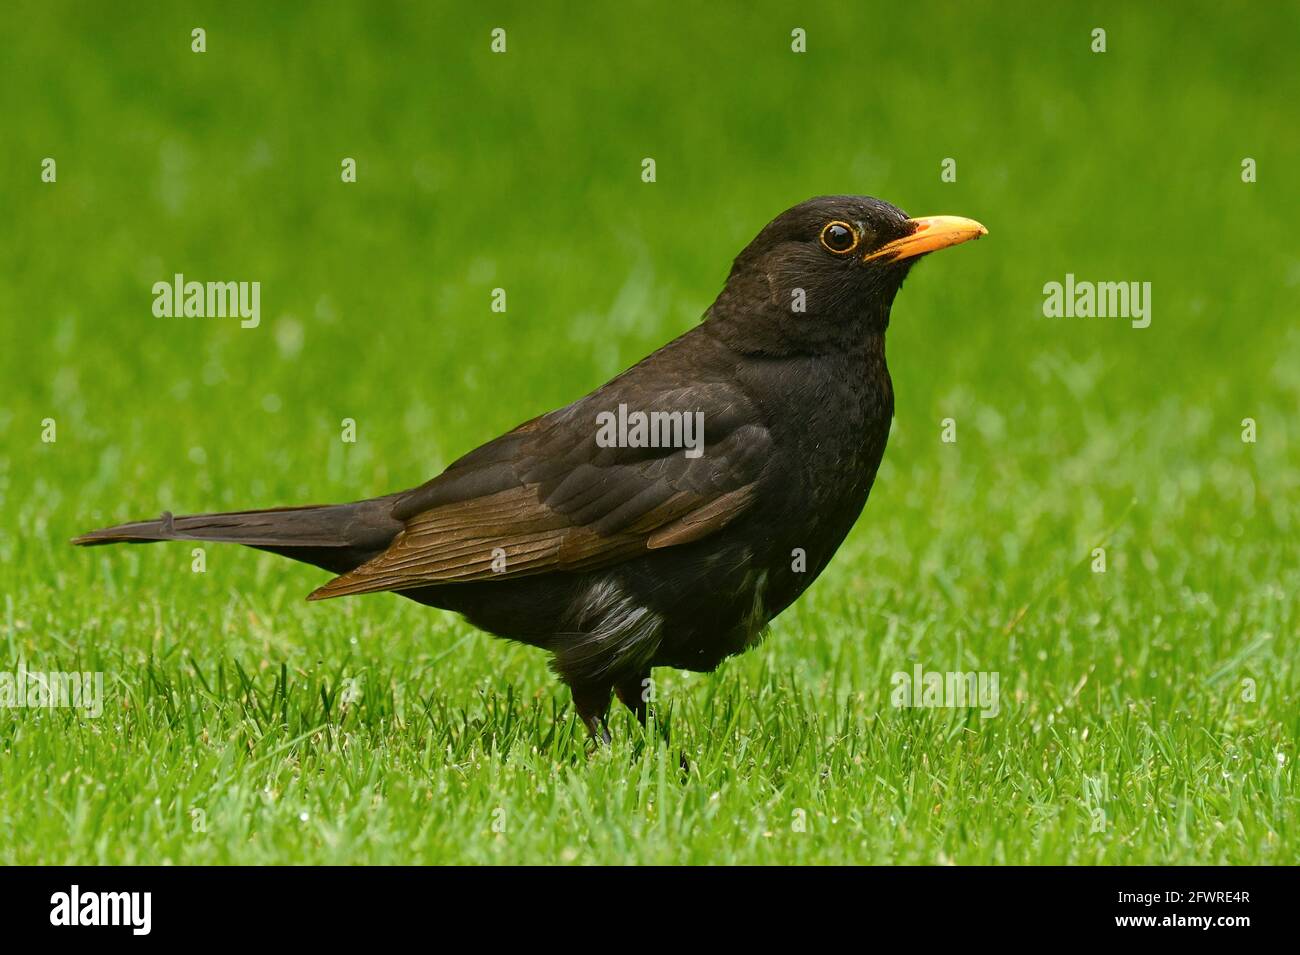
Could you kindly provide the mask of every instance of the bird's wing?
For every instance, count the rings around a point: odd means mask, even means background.
[[[772,440],[750,401],[732,385],[719,381],[646,392],[627,381],[618,389],[603,389],[563,409],[528,422],[463,457],[436,478],[398,498],[392,515],[405,525],[386,551],[313,592],[310,599],[556,572],[586,570],[621,562],[649,551],[695,541],[721,529],[752,505],[757,481],[769,457]],[[604,447],[597,442],[599,412],[618,414],[618,404],[610,405],[612,391],[630,411],[703,414],[703,435],[692,450],[680,447]]]

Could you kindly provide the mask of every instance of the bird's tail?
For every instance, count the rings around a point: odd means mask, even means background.
[[[74,545],[90,546],[117,543],[142,543],[177,540],[241,544],[283,555],[342,573],[386,548],[403,526],[390,516],[394,496],[338,505],[317,505],[182,516],[165,513],[157,520],[126,523],[89,532],[72,539]]]

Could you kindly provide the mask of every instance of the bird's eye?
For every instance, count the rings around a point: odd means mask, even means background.
[[[844,254],[850,252],[857,246],[859,239],[856,231],[847,223],[840,221],[829,222],[823,229],[820,238],[821,243],[827,250],[837,254]]]

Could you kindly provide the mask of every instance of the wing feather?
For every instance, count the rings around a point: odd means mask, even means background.
[[[704,413],[703,446],[690,456],[684,448],[602,447],[596,443],[596,415],[612,403],[604,388],[561,410],[534,419],[458,460],[434,480],[397,498],[392,514],[405,525],[386,551],[313,592],[309,599],[587,570],[618,563],[655,550],[690,543],[717,532],[753,506],[758,483],[771,450],[771,440],[754,407],[734,386],[714,381],[665,389],[639,385],[635,378],[620,382],[618,400],[633,408]]]

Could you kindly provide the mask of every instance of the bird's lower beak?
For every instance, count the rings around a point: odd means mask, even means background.
[[[914,231],[905,237],[892,241],[864,256],[863,262],[880,260],[891,262],[915,257],[986,235],[988,231],[981,223],[971,219],[954,216],[916,217],[908,220],[914,227]]]

